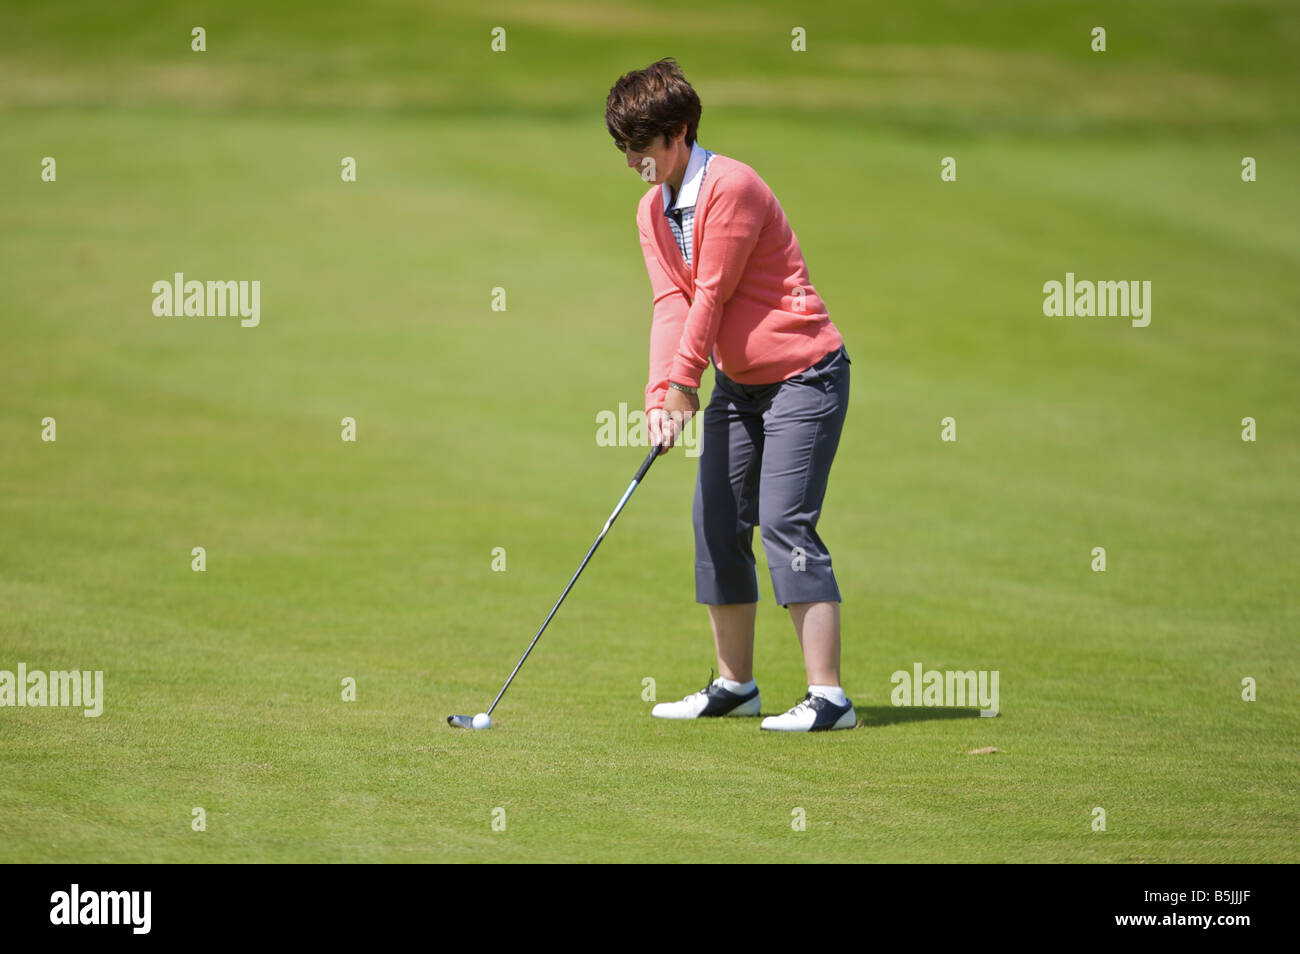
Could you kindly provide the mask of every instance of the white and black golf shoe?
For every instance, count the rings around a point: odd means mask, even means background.
[[[747,694],[733,693],[721,685],[719,680],[714,680],[703,689],[675,702],[656,704],[651,712],[653,717],[667,719],[688,719],[731,716],[756,716],[760,714],[761,702],[757,685]]]
[[[795,732],[824,731],[855,728],[857,719],[851,700],[846,698],[846,705],[840,706],[822,696],[814,695],[810,692],[795,706],[783,714],[765,718],[760,725],[761,730]]]

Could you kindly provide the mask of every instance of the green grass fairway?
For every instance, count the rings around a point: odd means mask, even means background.
[[[229,2],[205,16],[83,1],[0,10],[0,670],[103,670],[105,710],[0,707],[0,862],[785,861],[810,862],[1300,862],[1300,496],[1300,125],[1300,13],[1288,2],[822,4],[808,14],[777,2],[643,5],[367,3],[365,17],[305,3]],[[754,166],[779,197],[852,358],[852,405],[821,524],[844,595],[844,683],[863,723],[856,731],[797,737],[762,735],[752,719],[678,725],[650,719],[644,679],[664,702],[703,687],[714,659],[705,610],[694,603],[690,509],[697,462],[675,451],[652,469],[483,733],[449,729],[444,717],[486,709],[626,486],[644,450],[596,444],[596,414],[642,402],[651,298],[633,219],[643,189],[604,133],[603,99],[616,77],[675,55],[703,99],[702,144]],[[1001,713],[891,706],[892,672],[926,668],[999,671]],[[178,272],[199,280],[260,280],[262,320],[154,317],[152,284]],[[1152,322],[1043,316],[1043,283],[1077,278],[1152,281]],[[805,692],[801,655],[761,563],[757,674],[767,713],[786,709]],[[1088,49],[1095,24],[1109,28],[1107,53]],[[194,25],[207,27],[207,53],[189,50]],[[507,28],[507,52],[489,51],[492,27]],[[789,50],[794,25],[808,30],[808,52]],[[340,181],[342,157],[357,158],[358,182]],[[940,181],[942,157],[957,159],[957,182]],[[1257,159],[1258,182],[1241,181],[1242,157]],[[957,442],[939,440],[943,418],[956,418]]]

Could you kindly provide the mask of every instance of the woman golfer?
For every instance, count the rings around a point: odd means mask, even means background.
[[[699,98],[671,57],[622,76],[608,94],[606,124],[627,165],[653,187],[640,200],[636,220],[653,294],[646,409],[650,439],[668,451],[699,406],[697,389],[711,358],[716,382],[703,419],[703,444],[693,505],[696,601],[708,606],[721,678],[681,701],[655,705],[652,715],[672,719],[760,715],[761,703],[752,668],[758,583],[752,544],[753,527],[759,525],[776,601],[789,609],[803,653],[809,693],[788,712],[762,719],[762,730],[807,731],[853,728],[857,717],[840,684],[840,596],[830,557],[816,529],[847,408],[850,357],[811,281],[798,243],[774,194],[749,165],[702,148],[696,138],[701,109]]]

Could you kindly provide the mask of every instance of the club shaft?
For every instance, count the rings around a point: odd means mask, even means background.
[[[611,514],[577,570],[516,665],[487,711],[490,716],[572,588],[640,482],[659,453],[659,447],[653,446],[643,463]]]

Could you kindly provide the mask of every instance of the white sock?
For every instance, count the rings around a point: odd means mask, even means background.
[[[745,695],[757,688],[755,680],[751,678],[748,682],[742,683],[731,680],[724,677],[718,677],[716,683],[731,692],[736,694]]]
[[[810,685],[807,690],[812,694],[826,699],[832,702],[838,706],[843,706],[847,705],[847,699],[841,687],[837,686],[817,685]]]

